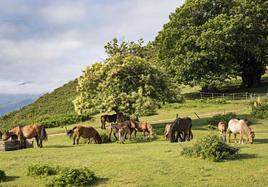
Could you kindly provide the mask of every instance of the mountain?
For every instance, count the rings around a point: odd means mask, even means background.
[[[40,95],[36,95],[22,94],[0,94],[0,116],[4,115],[5,113],[13,111],[21,108],[34,102]]]
[[[74,107],[72,102],[76,96],[76,92],[77,80],[74,80],[54,90],[53,92],[44,94],[40,97],[34,102],[16,111],[8,113],[0,118],[0,129],[5,129],[21,124],[26,124],[34,122],[38,119],[45,118],[49,116],[65,115],[74,113]]]

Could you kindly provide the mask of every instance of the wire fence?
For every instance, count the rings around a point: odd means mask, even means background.
[[[185,98],[188,99],[213,99],[222,98],[228,100],[255,100],[259,97],[267,97],[268,99],[268,93],[250,93],[246,92],[236,93],[213,93],[201,92],[199,93],[193,93],[185,95]]]

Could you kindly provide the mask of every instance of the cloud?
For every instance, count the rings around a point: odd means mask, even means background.
[[[152,40],[162,28],[163,24],[167,22],[170,12],[174,11],[176,7],[182,4],[182,1],[172,0],[167,1],[157,0],[137,0],[133,1],[113,0],[106,0],[100,1],[94,0],[84,1],[80,0],[74,1],[71,0],[47,1],[25,0],[17,1],[2,0],[0,6],[0,93],[41,93],[51,91],[69,81],[80,75],[83,69],[88,65],[106,57],[103,46],[114,37],[127,40],[136,40],[143,38],[147,41]],[[20,86],[17,85],[31,80],[33,83]]]

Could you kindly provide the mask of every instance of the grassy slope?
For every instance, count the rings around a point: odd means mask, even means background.
[[[152,142],[131,141],[123,145],[115,143],[98,145],[92,144],[88,145],[84,144],[77,146],[72,146],[70,140],[65,136],[50,136],[43,149],[39,149],[35,148],[11,152],[4,152],[0,153],[0,169],[4,169],[9,176],[9,181],[2,184],[4,186],[41,186],[45,184],[45,179],[34,178],[26,176],[26,169],[29,164],[36,163],[50,163],[48,164],[76,167],[88,166],[93,170],[100,179],[98,185],[101,186],[234,186],[268,186],[268,179],[266,175],[268,171],[268,120],[261,120],[256,124],[251,126],[256,132],[256,143],[251,145],[241,145],[241,155],[240,159],[216,163],[194,158],[187,158],[179,155],[182,146],[187,146],[191,144],[199,138],[209,133],[218,133],[205,130],[206,118],[200,120],[194,119],[193,131],[195,140],[191,142],[177,143],[172,144],[163,140],[162,136],[163,124],[159,123],[154,125],[158,133],[158,139]],[[159,122],[159,120],[174,118],[174,114],[178,113],[182,115],[191,115],[194,110],[202,117],[209,117],[204,114],[209,114],[225,110],[238,111],[243,114],[247,114],[249,112],[247,103],[235,103],[223,105],[198,104],[191,102],[182,106],[174,105],[161,109],[158,115],[146,117],[146,120]],[[88,125],[99,126],[99,120],[88,122],[84,124]],[[57,128],[55,129],[49,129],[49,133],[53,133],[62,129]]]
[[[27,124],[35,121],[35,119],[51,115],[59,115],[63,114],[74,113],[74,107],[72,102],[74,99],[76,95],[76,89],[77,81],[72,81],[56,89],[51,93],[46,94],[42,96],[35,102],[34,103],[22,108],[23,109],[13,112],[12,112],[0,118],[0,128],[2,124],[4,126],[7,130],[6,126],[11,127],[23,123]]]

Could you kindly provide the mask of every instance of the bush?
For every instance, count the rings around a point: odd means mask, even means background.
[[[35,165],[28,166],[27,171],[27,175],[30,176],[47,176],[56,175],[58,171],[58,168],[55,168],[48,165],[37,164],[33,164]]]
[[[62,186],[88,186],[93,184],[93,183],[96,179],[95,174],[87,168],[80,169],[66,168],[62,168],[57,176],[56,176],[46,185],[49,186],[53,187]]]
[[[193,147],[184,147],[181,153],[182,155],[186,155],[192,157],[199,157],[203,159],[206,159],[214,161],[220,161],[226,159],[232,159],[236,157],[237,157],[239,149],[234,147],[232,147],[225,143],[219,140],[218,136],[214,135],[209,135],[199,140],[195,143]]]
[[[228,123],[229,120],[233,118],[236,118],[236,114],[231,112],[229,112],[223,115],[219,114],[218,115],[214,115],[213,117],[208,120],[208,124],[213,126],[217,126],[220,121],[225,121],[223,122]]]
[[[4,181],[6,179],[6,175],[4,171],[2,170],[0,170],[0,182]]]
[[[251,115],[256,118],[257,118],[261,119],[268,118],[268,103],[263,103],[261,104],[254,104],[252,107]]]
[[[101,132],[99,133],[102,140],[102,143],[109,143],[110,142],[108,134],[105,132]]]
[[[198,99],[195,101],[202,103],[217,104],[226,104],[229,102],[224,98],[209,98],[205,99]]]

